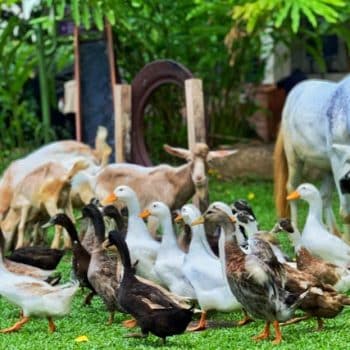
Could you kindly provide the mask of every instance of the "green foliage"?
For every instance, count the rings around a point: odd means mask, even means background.
[[[13,36],[13,32],[19,24],[19,20],[13,16],[8,22],[5,28],[0,31],[0,74],[2,78],[0,82],[0,148],[10,148],[16,146],[23,147],[25,143],[25,134],[34,132],[36,121],[32,106],[33,102],[30,98],[23,100],[23,88],[29,78],[31,77],[35,63],[33,58],[34,52],[34,48],[28,45],[22,45],[20,39],[14,40]],[[27,40],[29,36],[25,35],[21,40]]]
[[[33,96],[33,92],[28,88],[30,80],[36,76],[38,71],[38,33],[37,29],[39,25],[44,34],[43,44],[44,48],[45,70],[48,77],[48,87],[50,99],[49,104],[56,105],[54,78],[56,67],[62,68],[72,56],[67,53],[63,46],[56,47],[55,24],[53,13],[44,16],[34,15],[28,22],[19,16],[12,15],[7,8],[3,7],[0,13],[2,19],[0,29],[0,74],[2,78],[0,82],[0,149],[8,149],[28,147],[34,147],[42,144],[44,132],[51,139],[55,138],[55,132],[51,130],[44,130],[39,112],[39,107]],[[11,5],[12,1],[5,1],[6,5]]]
[[[209,125],[209,139],[214,143],[222,142],[228,136],[248,137],[249,131],[245,118],[248,111],[252,111],[252,101],[246,101],[242,104],[241,97],[244,93],[246,81],[256,82],[260,79],[263,66],[257,55],[261,41],[255,39],[239,38],[243,40],[234,40],[241,33],[237,32],[229,33],[232,23],[230,12],[232,1],[224,1],[218,2],[184,1],[179,2],[151,0],[147,2],[132,2],[125,12],[117,17],[114,33],[117,41],[118,63],[124,78],[131,81],[144,64],[155,59],[170,58],[178,61],[190,69],[196,77],[203,79],[203,83],[205,98],[205,104]],[[169,102],[168,109],[172,109],[173,105]],[[186,146],[186,142],[178,145]],[[160,144],[154,148],[160,149]],[[220,137],[214,140],[213,136]]]
[[[151,97],[145,111],[144,130],[146,147],[153,163],[157,164],[161,163],[180,164],[184,161],[166,153],[163,149],[162,145],[166,144],[187,147],[187,130],[185,116],[184,117],[185,102],[183,94],[179,87],[174,85],[167,85],[159,88]]]
[[[343,38],[350,48],[350,5],[344,0],[248,0],[183,0],[175,2],[170,0],[159,1],[155,0],[144,1],[134,0],[123,1],[105,0],[43,0],[27,22],[16,17],[0,29],[0,50],[8,59],[0,63],[0,70],[12,79],[2,81],[1,91],[0,122],[2,129],[10,125],[11,131],[1,135],[1,144],[10,145],[9,140],[15,145],[20,145],[26,134],[40,135],[41,125],[33,132],[33,116],[37,114],[37,107],[21,94],[21,87],[36,71],[37,60],[35,43],[31,40],[36,26],[42,26],[45,38],[46,61],[50,84],[50,104],[55,104],[53,79],[55,72],[73,59],[72,39],[57,38],[55,34],[55,21],[62,19],[72,19],[76,24],[88,29],[103,30],[105,17],[113,25],[117,63],[124,81],[130,82],[140,69],[147,63],[156,59],[171,58],[185,65],[198,77],[203,79],[210,145],[252,136],[252,132],[246,121],[246,117],[252,114],[256,107],[250,98],[241,98],[247,96],[247,83],[260,83],[265,63],[261,53],[264,48],[261,43],[262,34],[268,32],[276,42],[281,41],[288,45],[298,42],[315,58],[322,71],[326,69],[322,56],[322,35],[334,33]],[[160,121],[165,103],[156,110],[155,103],[151,109]],[[168,98],[168,110],[172,109],[174,119],[182,113],[174,109],[172,100]],[[22,35],[15,36],[11,27],[19,25]],[[146,132],[158,143],[161,137],[154,138],[155,128]],[[151,141],[153,149],[161,150],[161,145]],[[177,145],[186,146],[185,139],[180,138]],[[16,1],[6,0],[2,4],[12,4]],[[164,128],[158,132],[167,133]]]
[[[327,35],[336,34],[347,44],[347,48],[350,48],[349,30],[350,16],[350,3],[343,0],[313,0],[309,1],[299,0],[289,0],[285,1],[277,0],[258,0],[252,1],[244,0],[235,2],[232,8],[232,16],[233,20],[236,25],[243,25],[248,35],[252,38],[256,36],[261,36],[262,33],[269,33],[276,43],[282,41],[289,47],[292,43],[305,47],[308,52],[315,60],[323,73],[326,69],[322,54],[323,49],[322,42],[322,37]]]
[[[315,29],[319,21],[323,20],[329,23],[337,23],[341,18],[341,12],[348,2],[342,0],[313,0],[309,1],[299,0],[289,0],[285,1],[277,0],[257,0],[253,1],[241,1],[233,6],[233,20],[242,20],[246,23],[247,31],[250,33],[262,25],[260,23],[268,23],[279,29],[283,24],[289,26],[291,23],[291,29],[295,34],[300,28],[301,18],[305,17]]]
[[[47,61],[49,77],[52,82],[58,60],[66,62],[72,57],[73,46],[67,56],[67,50],[61,50],[63,39],[55,37],[55,20],[72,18],[75,23],[89,29],[96,28],[102,31],[104,15],[113,26],[117,53],[116,57],[123,79],[130,82],[140,69],[147,63],[155,59],[170,58],[176,60],[188,67],[196,77],[204,79],[206,109],[210,123],[210,136],[223,137],[235,135],[244,137],[250,134],[244,119],[246,111],[251,111],[251,102],[247,101],[242,105],[241,100],[245,81],[258,81],[261,75],[263,64],[258,58],[259,40],[232,40],[236,33],[230,33],[229,40],[225,42],[225,38],[232,25],[230,10],[234,1],[224,1],[216,2],[185,0],[180,2],[151,0],[146,2],[136,1],[89,0],[85,1],[77,0],[44,0],[33,10],[31,18],[26,23],[27,40],[19,44],[35,51],[35,45],[30,41],[31,34],[36,26],[40,24],[45,32],[45,48],[53,53]],[[32,75],[38,59],[32,54]],[[177,143],[181,146],[186,146],[186,140],[181,138]],[[160,144],[152,144],[153,148],[160,150]],[[29,114],[35,112],[34,106],[28,109]],[[168,101],[168,110],[172,109],[171,100]],[[159,116],[163,107],[160,107],[157,113]],[[13,64],[22,64],[16,59]],[[178,116],[180,111],[174,111]],[[52,101],[53,90],[50,94]],[[67,44],[72,45],[71,41]]]

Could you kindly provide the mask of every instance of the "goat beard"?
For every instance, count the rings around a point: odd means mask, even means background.
[[[193,204],[194,204],[199,208],[201,212],[204,212],[207,208],[209,204],[209,198],[208,187],[206,183],[205,185],[199,186],[196,187],[196,191],[193,200]]]
[[[208,188],[207,184],[203,184],[205,185],[197,186],[196,187],[195,195],[199,197],[201,200],[205,200],[207,198],[208,194]]]

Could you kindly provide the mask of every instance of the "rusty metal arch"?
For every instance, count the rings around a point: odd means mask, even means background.
[[[135,77],[132,82],[132,120],[131,143],[131,161],[146,166],[153,165],[148,154],[144,140],[144,110],[150,97],[155,90],[162,85],[167,84],[175,84],[184,89],[185,85],[185,80],[193,78],[193,75],[187,68],[173,60],[157,60],[146,65]]]

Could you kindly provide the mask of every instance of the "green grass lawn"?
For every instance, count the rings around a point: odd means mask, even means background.
[[[108,315],[101,301],[96,296],[90,307],[82,307],[84,293],[80,290],[74,300],[71,315],[56,321],[57,331],[49,335],[47,321],[43,319],[34,319],[23,327],[19,332],[11,334],[0,334],[0,349],[12,350],[27,349],[146,349],[161,348],[160,340],[152,335],[145,339],[133,339],[124,337],[129,331],[121,326],[121,321],[127,319],[128,315],[116,314],[115,322],[112,326],[107,325]],[[256,343],[250,338],[262,330],[264,323],[260,320],[243,327],[238,327],[215,329],[211,329],[201,332],[185,334],[168,338],[167,343],[163,348],[176,349],[228,349],[232,350],[261,349],[270,349],[275,348],[269,340]],[[326,320],[324,332],[314,332],[316,322],[312,320],[282,328],[284,340],[278,349],[348,349],[350,338],[349,334],[350,316],[350,310],[345,309],[336,319]],[[249,199],[256,213],[262,229],[270,229],[276,220],[272,195],[273,191],[271,182],[259,181],[248,181],[222,182],[218,180],[211,180],[210,187],[211,200],[222,200],[230,203],[234,199],[242,198]],[[5,328],[16,322],[19,316],[19,309],[11,305],[0,297],[0,327]],[[212,313],[209,318],[217,320],[239,320],[242,315],[237,313]],[[66,255],[58,267],[64,274],[65,280],[69,280],[70,268],[70,255]],[[79,343],[74,340],[81,335],[87,336],[89,341]],[[284,245],[288,248],[289,244],[285,235],[280,235]],[[303,205],[303,212],[301,220],[305,215],[305,205]]]

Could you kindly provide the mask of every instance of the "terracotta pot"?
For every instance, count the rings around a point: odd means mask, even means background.
[[[254,88],[253,98],[260,108],[250,117],[248,119],[255,129],[258,135],[263,141],[268,142],[272,141],[276,139],[278,129],[286,96],[284,89],[276,87],[275,85],[261,85]]]

